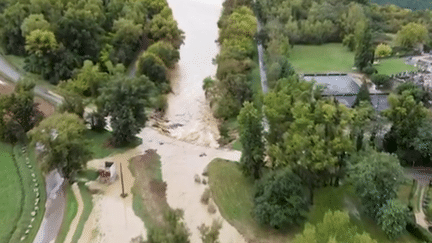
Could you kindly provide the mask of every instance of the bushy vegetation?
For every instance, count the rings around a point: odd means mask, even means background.
[[[364,232],[361,234],[357,233],[356,227],[350,222],[350,218],[348,214],[344,212],[338,211],[333,212],[329,210],[324,216],[323,221],[319,223],[315,226],[308,223],[305,226],[305,228],[302,234],[296,236],[294,243],[310,243],[314,242],[321,243],[339,242],[354,243],[377,243],[377,241],[371,238],[370,235]]]
[[[390,77],[384,74],[372,74],[371,77],[370,76],[372,82],[379,87],[384,86],[388,86],[390,81]]]
[[[107,71],[118,63],[129,65],[141,48],[159,41],[164,41],[171,44],[177,50],[183,41],[183,32],[177,28],[177,24],[165,0],[158,0],[150,3],[146,0],[135,1],[125,0],[105,2],[84,0],[76,1],[46,1],[30,2],[22,0],[18,1],[3,1],[0,10],[2,22],[1,31],[1,42],[7,53],[26,57],[25,69],[31,72],[40,74],[46,79],[53,83],[69,79],[73,76],[75,69],[81,68],[85,60],[90,60],[101,65],[103,71]]]
[[[305,186],[300,177],[291,171],[287,170],[268,174],[257,186],[255,197],[255,203],[254,214],[260,224],[267,225],[279,229],[288,226],[302,223],[306,218],[308,207],[307,196],[304,190]]]

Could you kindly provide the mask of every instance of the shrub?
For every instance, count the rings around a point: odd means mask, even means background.
[[[381,44],[378,45],[375,50],[375,56],[378,57],[386,57],[391,55],[392,53],[392,49],[389,45],[381,43]]]
[[[371,65],[366,66],[365,68],[363,68],[362,72],[368,75],[371,75],[377,73],[377,72],[376,68]]]
[[[209,188],[206,188],[203,193],[201,197],[201,202],[206,205],[208,205],[211,195],[211,192]]]
[[[214,203],[210,202],[208,206],[208,211],[211,215],[212,214],[216,213],[217,209],[216,211],[216,205],[215,207]]]
[[[375,74],[371,75],[371,80],[375,85],[380,86],[388,86],[390,83],[390,77],[388,75],[382,74]]]
[[[408,209],[397,200],[388,200],[380,209],[378,213],[378,223],[381,227],[383,231],[387,234],[389,238],[393,239],[397,238],[402,235],[406,227],[408,219]]]
[[[167,226],[163,227],[156,227],[150,228],[147,234],[148,243],[163,243],[167,242],[186,243],[190,243],[189,236],[190,234],[185,224],[181,220],[183,217],[183,211],[179,209],[174,210],[168,209],[164,216]]]
[[[204,223],[200,226],[198,228],[199,232],[200,230],[201,239],[203,243],[219,243],[219,239],[218,241],[220,229],[222,228],[222,223],[219,221],[213,220],[211,227],[206,226]]]
[[[283,170],[285,171],[274,172],[269,174],[258,183],[254,201],[255,205],[254,210],[255,216],[261,224],[268,225],[278,229],[286,225],[293,224],[300,224],[306,217],[308,207],[306,191],[301,179],[290,170]]]

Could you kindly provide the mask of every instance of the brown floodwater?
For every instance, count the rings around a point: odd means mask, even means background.
[[[217,23],[221,10],[222,0],[167,0],[180,27],[185,33],[186,38],[184,44],[180,50],[180,55],[181,59],[177,65],[175,70],[170,74],[173,92],[168,98],[169,107],[166,113],[166,117],[169,121],[168,125],[179,124],[183,125],[170,130],[171,136],[181,140],[215,148],[219,146],[217,142],[219,135],[216,119],[213,117],[202,88],[203,81],[206,77],[215,75],[216,70],[216,66],[212,64],[212,60],[218,53],[219,49],[215,41],[218,37],[218,32]]]

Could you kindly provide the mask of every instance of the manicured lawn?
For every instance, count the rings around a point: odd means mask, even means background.
[[[93,205],[92,196],[90,192],[83,182],[79,182],[78,184],[84,205],[83,210],[76,229],[74,234],[72,240],[73,243],[77,243],[82,234],[83,229],[85,224],[91,213],[93,208]]]
[[[329,43],[331,44],[317,45],[295,45],[290,55],[289,59],[291,63],[294,67],[297,72],[303,73],[307,73],[336,72],[352,72],[352,68],[354,64],[354,52],[350,52],[346,47],[339,43]]]
[[[58,243],[63,243],[66,237],[70,227],[70,225],[75,217],[77,213],[78,209],[78,204],[76,200],[75,196],[70,185],[68,185],[65,190],[66,194],[66,204],[64,216],[62,224],[58,235],[55,242]]]
[[[27,153],[23,153],[21,145],[16,145],[13,149],[14,157],[22,180],[24,200],[22,202],[22,211],[19,219],[16,224],[16,229],[10,241],[11,242],[21,242],[26,243],[33,242],[43,218],[45,211],[45,203],[46,199],[45,184],[44,178],[37,164],[34,149],[27,149]],[[22,242],[21,239],[27,230],[29,230],[27,237]],[[36,214],[32,223],[31,219],[31,213],[36,210]],[[36,206],[35,204],[37,199],[37,193],[39,193],[39,200]],[[27,166],[27,157],[29,158],[28,162]],[[28,228],[30,224],[32,228]],[[34,178],[32,175],[34,172]],[[37,189],[37,192],[34,190]]]
[[[137,146],[141,143],[141,139],[137,138],[136,139],[133,143],[127,146],[119,148],[114,148],[109,145],[108,141],[111,137],[111,133],[107,131],[100,132],[96,132],[91,130],[87,130],[85,137],[88,139],[89,143],[89,147],[93,154],[93,158],[97,159],[98,158],[103,158],[111,155],[116,153],[120,153]]]
[[[15,228],[22,211],[22,205],[24,193],[23,193],[19,175],[12,156],[12,147],[4,143],[0,143],[0,191],[0,238],[0,242],[9,242],[10,239]]]
[[[418,69],[412,65],[408,65],[404,63],[404,58],[389,58],[391,59],[386,59],[380,60],[379,64],[375,65],[376,69],[377,69],[378,73],[383,74],[389,75],[396,74],[401,72],[410,71],[414,71]]]
[[[227,161],[219,159],[215,159],[209,165],[209,183],[213,198],[218,206],[222,216],[226,219],[249,240],[256,241],[266,240],[266,242],[287,242],[301,231],[300,227],[293,229],[289,232],[283,233],[258,225],[253,216],[253,200],[254,188],[253,184],[250,180],[245,178],[241,172],[237,163]],[[380,243],[389,243],[393,242],[404,243],[419,242],[414,238],[407,234],[397,240],[391,241],[374,221],[361,213],[360,204],[359,200],[355,195],[354,189],[349,185],[345,185],[338,187],[326,187],[315,190],[314,195],[314,204],[310,209],[308,217],[309,222],[314,224],[321,221],[328,210],[339,210],[346,211],[350,214],[353,224],[357,226],[358,232],[367,232]]]

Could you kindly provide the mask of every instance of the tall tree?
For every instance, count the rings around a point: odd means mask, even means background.
[[[394,156],[385,153],[381,153],[371,150],[370,150],[353,157],[351,161],[350,173],[350,177],[353,183],[358,196],[359,196],[366,213],[374,219],[378,219],[378,213],[380,209],[387,201],[396,197],[398,188],[403,181],[403,170],[399,163],[398,159]]]
[[[306,219],[308,207],[307,197],[303,182],[299,176],[289,170],[286,169],[268,174],[257,185],[254,202],[254,212],[255,216],[260,223],[266,225],[279,229],[283,227],[301,223]]]
[[[43,168],[47,171],[57,168],[66,179],[73,179],[77,172],[84,168],[86,166],[86,162],[91,158],[91,154],[86,145],[86,141],[84,137],[84,133],[86,129],[84,123],[76,114],[64,113],[62,114],[55,114],[44,120],[35,128],[30,131],[29,134],[32,139],[32,144],[42,144],[44,148],[43,157]]]
[[[238,118],[238,122],[240,126],[240,141],[243,147],[240,162],[242,167],[245,174],[251,176],[255,179],[259,179],[262,173],[262,170],[265,165],[264,160],[264,143],[262,135],[263,130],[262,125],[262,117],[258,111],[254,106],[253,103],[245,102],[243,107],[239,114]]]
[[[374,50],[372,44],[372,36],[370,28],[368,22],[363,21],[358,23],[357,23],[355,31],[356,46],[355,59],[355,65],[361,72],[366,67],[373,64],[374,56]]]
[[[145,76],[141,76],[133,78],[117,75],[113,79],[106,87],[102,88],[101,96],[99,98],[105,112],[105,115],[111,116],[111,126],[113,130],[113,143],[117,146],[125,145],[133,140],[135,135],[144,127],[147,120],[144,108],[149,105],[148,99],[151,93],[154,89],[153,83]]]

